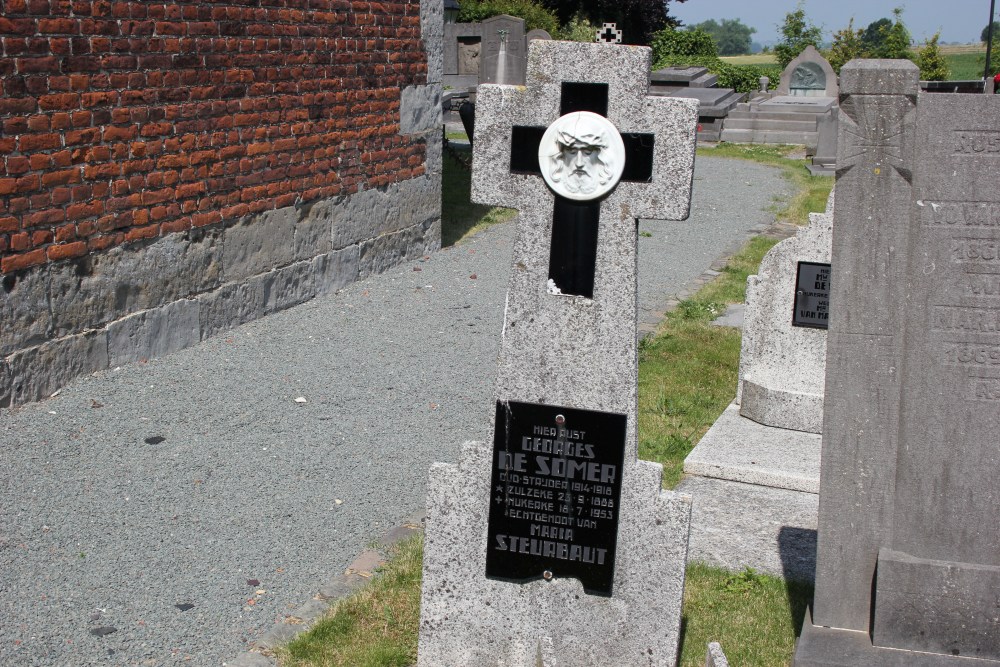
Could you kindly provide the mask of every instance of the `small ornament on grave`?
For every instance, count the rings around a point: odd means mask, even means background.
[[[620,44],[622,41],[622,31],[618,29],[616,23],[604,23],[601,29],[596,34],[596,40],[594,41],[612,44]]]

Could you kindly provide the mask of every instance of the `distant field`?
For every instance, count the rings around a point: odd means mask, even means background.
[[[949,78],[953,80],[966,80],[981,79],[983,74],[985,47],[981,42],[976,44],[952,45],[941,45],[940,49],[948,63],[950,71]],[[721,60],[737,65],[751,65],[776,64],[777,60],[773,54],[755,54],[751,55],[722,57]]]
[[[739,65],[750,64],[760,65],[761,64],[777,64],[777,58],[772,54],[754,54],[750,55],[721,57],[720,59],[726,62]]]
[[[974,43],[972,44],[950,45],[940,45],[939,48],[942,53],[948,55],[953,54],[976,53],[985,53],[985,47],[984,43]],[[996,41],[996,36],[993,40]]]

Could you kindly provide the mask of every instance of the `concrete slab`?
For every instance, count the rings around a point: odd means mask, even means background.
[[[795,112],[812,113],[824,113],[837,104],[837,97],[810,97],[779,95],[757,105],[761,111]]]
[[[739,572],[747,567],[789,580],[812,581],[815,575],[816,531],[819,497],[815,494],[701,477],[687,477],[676,487],[676,491],[691,495],[693,501],[688,555],[689,561],[697,561]]]
[[[815,494],[819,491],[821,435],[766,426],[740,416],[738,405],[733,402],[724,412],[684,461],[684,473],[689,474]]]

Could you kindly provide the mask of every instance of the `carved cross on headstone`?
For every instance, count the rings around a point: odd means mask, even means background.
[[[513,173],[543,176],[548,180],[555,195],[548,287],[554,293],[592,297],[600,213],[600,197],[620,181],[643,183],[651,182],[654,141],[654,134],[637,132],[620,133],[609,123],[585,114],[593,114],[607,118],[609,87],[603,83],[562,82],[560,98],[560,119],[569,116],[560,126],[551,126],[550,141],[542,142],[549,127],[514,125],[511,134],[511,169]],[[610,155],[616,135],[620,137],[624,155]],[[620,178],[604,178],[616,173],[621,166]],[[560,170],[568,173],[563,180],[556,175]],[[590,140],[609,145],[602,146],[585,141],[589,135]],[[596,172],[605,170],[605,175]]]
[[[564,405],[627,415],[628,431],[626,459],[636,457],[635,437],[637,343],[636,339],[637,219],[683,220],[688,216],[698,107],[696,100],[647,96],[650,50],[631,46],[610,50],[596,44],[534,41],[530,45],[526,87],[483,85],[478,90],[476,141],[474,145],[472,199],[480,203],[517,208],[520,212],[496,390],[497,400]],[[580,124],[570,124],[557,153],[539,156],[539,143],[545,154],[544,130],[560,130],[560,119],[579,111],[595,113],[607,135],[620,136],[624,160],[617,185],[599,185],[591,193],[571,192],[588,188],[583,172],[574,186],[568,178],[552,187],[538,172],[551,178],[560,162],[575,159],[573,132],[588,134]],[[589,165],[596,181],[602,178],[596,164]],[[596,199],[586,198],[602,189],[607,190]]]
[[[607,43],[621,43],[622,39],[622,31],[618,29],[616,23],[604,23],[601,30],[598,31],[596,35],[596,41]]]

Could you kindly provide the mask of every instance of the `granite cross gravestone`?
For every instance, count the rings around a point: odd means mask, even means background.
[[[877,665],[890,667],[971,664],[1000,666],[1000,543],[997,438],[1000,428],[1000,251],[1000,198],[995,178],[1000,151],[1000,100],[991,95],[919,93],[918,68],[907,61],[852,61],[842,69],[837,196],[832,253],[831,317],[828,339],[816,585],[813,617],[805,622],[795,659],[796,667]]]
[[[459,465],[434,464],[430,477],[418,665],[675,665],[691,502],[686,497],[661,490],[661,466],[637,460],[637,331],[636,280],[637,218],[686,219],[693,171],[697,101],[648,96],[650,49],[537,40],[529,45],[527,87],[480,85],[474,158],[473,200],[520,209],[495,392],[496,420],[492,444],[465,443]]]

